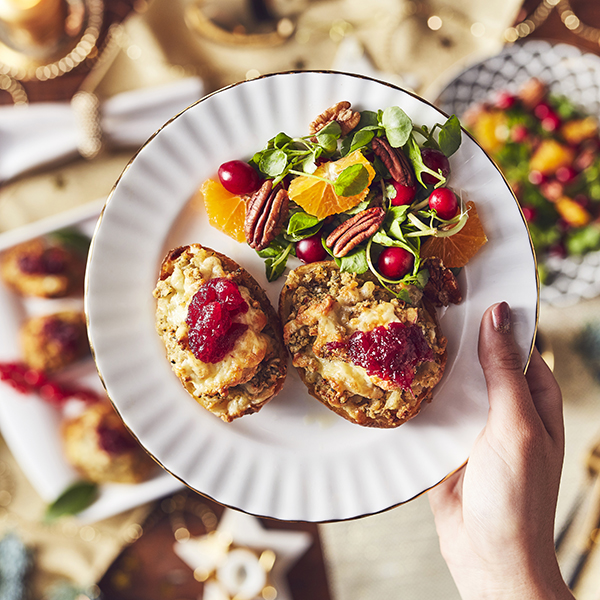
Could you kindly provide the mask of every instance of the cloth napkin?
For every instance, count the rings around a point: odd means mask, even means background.
[[[30,170],[74,157],[89,144],[90,120],[97,120],[96,127],[104,145],[110,147],[139,147],[170,118],[203,96],[203,83],[199,78],[191,77],[158,87],[141,89],[117,94],[99,104],[96,111],[92,110],[83,115],[75,102],[52,102],[0,107],[0,184]],[[92,94],[88,98],[96,99]]]

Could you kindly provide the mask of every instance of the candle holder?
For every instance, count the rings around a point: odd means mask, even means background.
[[[104,0],[0,0],[0,75],[5,75],[17,81],[44,80],[54,79],[71,71],[98,50],[96,45],[101,31],[104,19]]]

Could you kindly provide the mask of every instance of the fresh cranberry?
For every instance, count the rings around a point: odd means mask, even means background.
[[[556,131],[561,125],[561,121],[559,117],[554,113],[550,113],[546,117],[542,119],[541,124],[542,128],[547,131],[550,132]]]
[[[247,330],[248,326],[242,323],[233,322],[231,317],[248,311],[248,305],[241,295],[238,286],[231,280],[224,278],[214,278],[201,286],[194,296],[189,306],[186,321],[189,328],[188,335],[189,348],[197,359],[207,363],[218,363],[232,350],[237,339]]]
[[[535,106],[533,111],[535,116],[540,120],[542,120],[550,114],[554,112],[547,102],[542,101]]]
[[[531,183],[538,186],[546,182],[548,179],[546,175],[540,171],[536,170],[533,170],[529,172],[528,178]]]
[[[510,135],[512,141],[516,143],[521,143],[525,141],[529,135],[529,131],[527,127],[521,124],[517,124],[511,128]]]
[[[450,168],[448,159],[441,151],[430,148],[424,148],[421,153],[423,162],[426,166],[436,172],[441,171],[443,177],[447,178],[450,173]],[[425,172],[421,174],[423,182],[427,185],[436,185],[441,179]]]
[[[416,185],[410,186],[405,186],[394,180],[393,179],[392,184],[396,191],[395,197],[391,199],[391,204],[394,206],[408,205],[412,203],[415,197],[416,193]]]
[[[429,207],[437,212],[437,216],[441,219],[446,220],[452,219],[456,214],[458,210],[458,199],[452,190],[445,187],[434,189],[429,198]]]
[[[392,322],[387,327],[379,326],[368,332],[358,331],[351,335],[347,342],[342,343],[346,348],[350,359],[353,363],[364,368],[369,375],[373,375],[392,382],[401,389],[408,390],[413,382],[416,369],[421,363],[433,361],[433,353],[419,325]],[[327,350],[337,350],[340,346],[339,342],[327,344]]]
[[[528,206],[522,206],[522,211],[525,218],[527,222],[532,222],[536,219],[537,215],[537,211],[534,207]]]
[[[321,238],[321,234],[320,232],[310,237],[304,239],[297,242],[295,247],[296,255],[299,259],[305,263],[311,263],[325,260],[327,254],[322,244]]]
[[[499,93],[496,97],[495,104],[496,107],[502,110],[507,110],[513,107],[516,101],[516,97],[508,92],[504,91]]]
[[[386,247],[379,256],[377,264],[378,271],[385,277],[392,280],[399,280],[412,271],[414,264],[414,258],[413,254],[403,248],[397,247]]]
[[[29,385],[37,389],[47,383],[47,378],[43,372],[35,369],[28,369],[23,375],[24,381]]]
[[[218,170],[218,176],[221,183],[225,189],[234,194],[251,194],[259,188],[260,182],[260,178],[258,174],[248,163],[238,160],[233,160],[222,164]]]
[[[578,173],[572,166],[563,166],[558,168],[555,174],[557,180],[562,183],[567,184],[573,181],[577,177]]]

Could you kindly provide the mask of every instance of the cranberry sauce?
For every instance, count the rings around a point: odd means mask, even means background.
[[[105,423],[100,423],[97,427],[97,431],[100,447],[106,452],[114,456],[117,456],[126,452],[136,447],[136,444],[134,440],[127,432],[110,426]]]
[[[52,247],[44,249],[41,253],[34,253],[24,254],[18,258],[18,264],[20,269],[23,273],[41,275],[57,275],[66,272],[67,268],[67,264],[65,252],[61,249]]]
[[[59,344],[63,351],[72,354],[78,351],[82,344],[82,328],[75,323],[62,320],[61,318],[51,318],[43,325],[43,335],[47,338],[54,341]]]
[[[416,325],[408,325],[398,322],[392,322],[386,327],[380,326],[368,332],[358,331],[351,335],[344,345],[352,362],[356,365],[364,368],[369,375],[393,382],[403,389],[408,391],[413,381],[416,367],[423,362],[433,361],[434,355],[423,334],[422,330]],[[333,344],[339,347],[341,343],[337,342]]]
[[[193,298],[189,306],[186,322],[189,328],[188,337],[190,349],[196,358],[207,363],[216,363],[222,360],[228,352],[232,350],[236,341],[249,327],[245,324],[233,322],[232,318],[239,314],[247,313],[248,305],[240,294],[238,286],[231,280],[224,278],[215,278],[202,285]]]

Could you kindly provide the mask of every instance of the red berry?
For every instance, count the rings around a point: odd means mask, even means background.
[[[305,263],[310,263],[325,260],[327,254],[321,242],[321,234],[320,232],[310,237],[304,239],[297,242],[295,247],[296,255],[299,259]]]
[[[396,191],[396,196],[391,199],[391,204],[394,206],[408,205],[412,203],[416,194],[416,185],[412,186],[407,186],[403,185],[396,181],[391,181]]]
[[[434,190],[429,197],[429,207],[437,212],[437,216],[441,219],[446,220],[452,219],[456,214],[458,210],[458,200],[453,191],[448,188],[442,187]]]
[[[549,104],[543,101],[536,105],[533,111],[535,116],[539,119],[542,120],[548,116],[553,111]]]
[[[58,383],[54,382],[50,382],[41,386],[39,391],[41,398],[53,404],[60,405],[67,399],[67,395],[63,389]]]
[[[505,110],[510,109],[515,104],[516,100],[515,96],[507,92],[503,91],[498,94],[496,98],[495,105],[498,109]]]
[[[557,169],[556,174],[556,179],[562,183],[566,184],[571,182],[577,177],[578,173],[573,167],[569,166],[562,166]]]
[[[541,124],[542,128],[547,131],[550,132],[557,130],[561,126],[561,121],[559,117],[554,113],[549,113],[548,116],[542,119]]]
[[[537,216],[537,211],[534,207],[528,206],[522,206],[522,211],[525,218],[527,222],[533,222]]]
[[[547,176],[540,171],[536,170],[533,170],[529,172],[528,178],[531,183],[538,186],[544,183],[548,180]]]
[[[35,369],[28,369],[24,374],[23,378],[27,384],[33,387],[38,388],[45,384],[47,381],[47,379],[43,372]]]
[[[523,125],[518,124],[513,126],[510,132],[510,136],[512,141],[516,143],[520,143],[526,140],[529,134],[529,130]]]
[[[444,178],[447,178],[450,172],[449,162],[446,156],[440,151],[429,148],[424,148],[421,153],[423,162],[426,166],[436,172],[441,171]],[[440,179],[428,173],[425,172],[421,174],[423,182],[427,185],[434,185],[439,183]]]
[[[413,254],[403,248],[397,247],[386,247],[379,256],[377,264],[378,271],[385,277],[392,280],[397,280],[402,278],[413,270],[414,258]]]
[[[260,178],[258,174],[248,163],[238,160],[232,160],[221,165],[218,170],[218,176],[221,183],[226,190],[234,194],[251,194],[259,188],[260,182]]]

